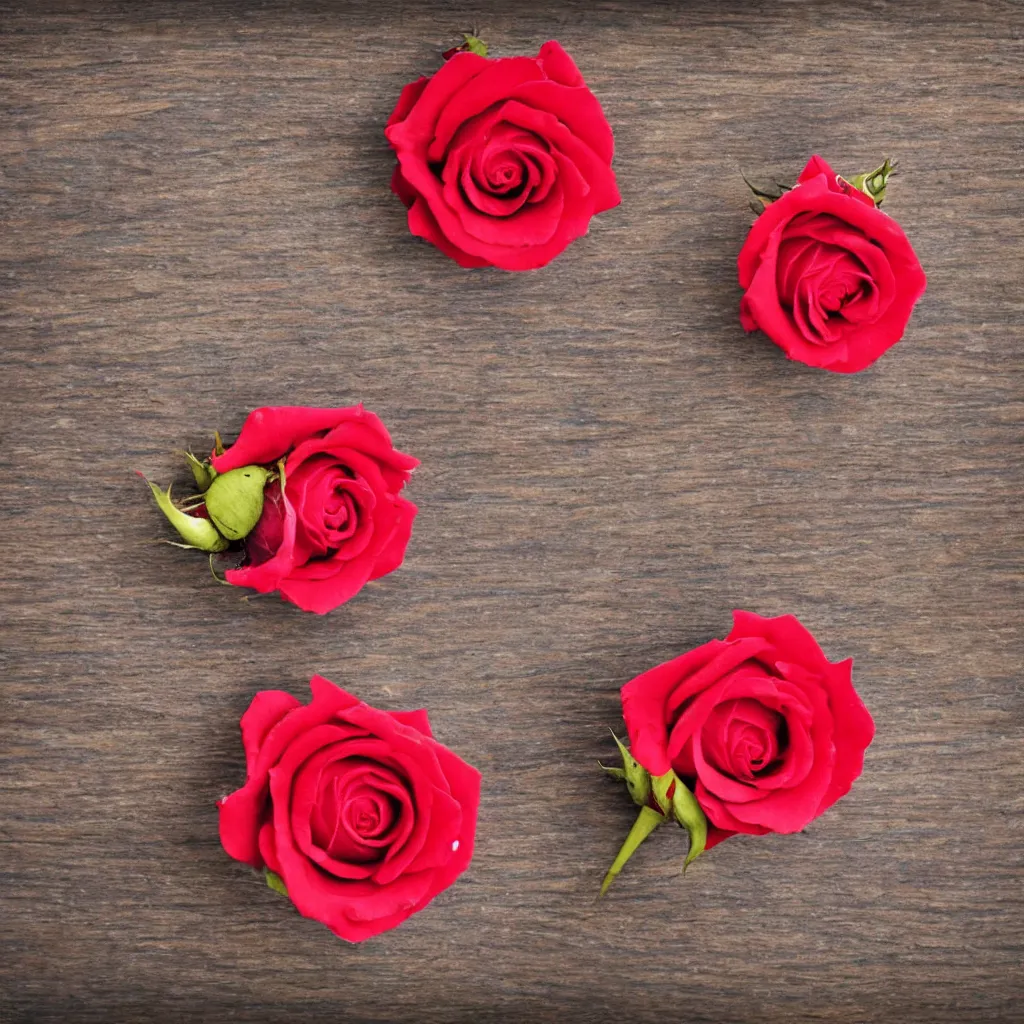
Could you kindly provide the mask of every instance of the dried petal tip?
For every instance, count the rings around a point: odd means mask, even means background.
[[[204,494],[207,513],[219,532],[231,540],[240,540],[249,534],[259,521],[263,508],[265,487],[273,472],[257,464],[238,468],[216,476]]]
[[[189,515],[175,506],[171,494],[171,485],[165,492],[142,476],[149,486],[160,509],[185,542],[185,546],[208,552],[218,552],[227,549],[229,542],[220,534],[210,520]]]
[[[881,166],[872,171],[852,177],[849,181],[852,185],[872,198],[876,206],[880,206],[884,198],[888,179],[895,170],[897,165],[896,161],[887,157]]]

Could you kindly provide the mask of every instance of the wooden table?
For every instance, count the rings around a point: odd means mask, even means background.
[[[5,1021],[708,1022],[1020,1020],[1022,988],[1021,417],[1024,393],[1021,4],[1008,2],[538,3],[117,2],[0,1],[0,324],[2,347],[2,874],[0,1017]],[[244,778],[237,722],[255,689],[281,686],[301,696],[316,670],[384,707],[429,707],[437,735],[484,772],[477,858],[459,883],[395,932],[353,948],[296,912],[220,849],[214,801]],[[848,655],[879,732],[853,793],[801,835],[730,840],[680,876],[684,837],[661,829],[599,904],[595,891],[634,814],[626,796],[596,770],[621,722],[617,688],[638,672],[728,630],[732,607],[799,615],[834,659]],[[575,56],[614,125],[622,203],[556,262],[537,273],[466,272],[407,233],[381,128],[404,82],[427,72],[474,16],[497,56],[531,51],[555,37]],[[256,404],[343,405],[361,400],[383,417],[399,446],[423,460],[408,492],[421,508],[405,566],[324,619],[212,584],[204,560],[153,542],[168,534],[134,469],[163,481],[183,478],[172,449],[233,435]],[[901,161],[886,207],[911,237],[930,279],[903,343],[853,378],[805,368],[738,324],[735,257],[751,221],[742,175],[794,175],[815,150],[852,174],[891,152]]]

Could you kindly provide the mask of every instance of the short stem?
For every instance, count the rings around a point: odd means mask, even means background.
[[[661,824],[667,819],[664,815],[650,807],[644,806],[640,811],[638,816],[603,881],[599,895],[603,896],[629,859],[647,837]]]

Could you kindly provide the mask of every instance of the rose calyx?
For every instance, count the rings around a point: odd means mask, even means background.
[[[873,170],[846,178],[837,174],[835,178],[840,190],[847,194],[858,193],[868,197],[874,206],[880,207],[884,199],[888,180],[896,170],[898,162],[890,157],[886,157],[882,164]],[[744,181],[753,194],[751,208],[758,217],[772,203],[776,201],[799,184],[786,184],[774,178],[767,182],[755,183],[744,176]]]
[[[612,733],[624,764],[621,768],[599,764],[610,776],[625,783],[632,799],[641,809],[636,820],[603,880],[600,891],[602,897],[631,856],[645,839],[660,825],[672,819],[687,831],[690,839],[690,848],[684,863],[684,869],[704,851],[709,824],[694,795],[672,769],[660,776],[654,776],[633,757],[626,746]]]

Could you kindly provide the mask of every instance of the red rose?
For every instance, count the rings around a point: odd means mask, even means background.
[[[411,232],[426,239],[465,267],[495,266],[508,270],[528,270],[546,265],[576,238],[586,233],[592,216],[618,205],[620,197],[611,167],[614,137],[597,99],[587,87],[574,62],[556,41],[542,45],[538,56],[489,59],[470,52],[458,53],[432,77],[406,85],[384,132],[399,158],[391,188],[409,208],[408,221]]]
[[[822,158],[815,156],[808,162],[795,187],[767,206],[753,225],[738,257],[739,281],[745,291],[740,308],[741,323],[748,332],[760,328],[795,361],[849,374],[866,368],[902,337],[913,307],[925,290],[926,278],[911,245],[898,224],[876,207],[872,198],[836,175]]]
[[[398,495],[419,461],[394,449],[387,431],[379,419],[360,405],[347,408],[266,407],[251,412],[237,441],[221,455],[210,459],[218,474],[250,464],[269,464],[285,457],[285,493],[277,482],[267,488],[262,516],[245,540],[246,564],[225,574],[230,583],[268,593],[278,589],[283,597],[305,610],[324,614],[353,597],[366,582],[391,572],[402,563],[417,506]]]
[[[863,755],[874,734],[873,720],[851,684],[852,659],[836,664],[829,662],[808,630],[790,615],[767,619],[746,611],[735,611],[733,629],[725,641],[714,640],[633,679],[622,688],[623,713],[631,741],[630,754],[655,777],[673,770],[694,793],[709,822],[707,849],[734,834],[792,833],[800,830],[847,793],[862,770]]]
[[[300,914],[321,921],[341,938],[355,943],[398,925],[453,883],[471,862],[480,792],[480,774],[433,738],[426,711],[388,712],[372,708],[320,676],[311,679],[312,702],[304,706],[284,691],[260,691],[240,721],[247,764],[247,781],[242,788],[219,801],[221,843],[232,858],[278,875]]]

